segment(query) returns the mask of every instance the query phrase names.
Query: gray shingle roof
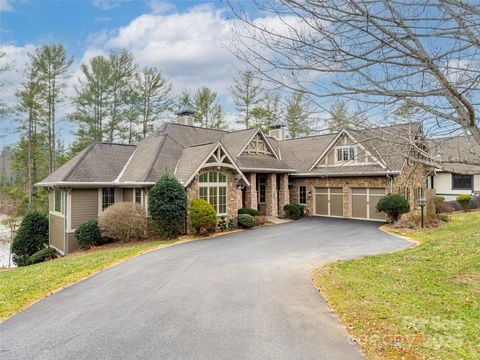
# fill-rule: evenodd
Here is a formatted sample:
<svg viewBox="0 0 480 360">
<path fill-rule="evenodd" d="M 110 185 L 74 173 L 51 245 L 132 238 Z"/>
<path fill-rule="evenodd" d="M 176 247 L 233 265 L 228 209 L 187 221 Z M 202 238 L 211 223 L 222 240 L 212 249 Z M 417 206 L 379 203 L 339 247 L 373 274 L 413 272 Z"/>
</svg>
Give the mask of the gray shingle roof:
<svg viewBox="0 0 480 360">
<path fill-rule="evenodd" d="M 276 153 L 280 156 L 280 160 L 270 156 L 260 155 L 238 155 L 257 131 L 255 128 L 230 132 L 222 130 L 216 130 L 169 123 L 163 125 L 136 146 L 112 144 L 92 144 L 39 184 L 45 186 L 57 182 L 111 182 L 116 185 L 139 183 L 147 184 L 155 182 L 161 175 L 167 172 L 174 173 L 180 181 L 185 181 L 191 177 L 215 146 L 220 142 L 239 167 L 245 169 L 269 169 L 301 174 L 308 173 L 312 165 L 334 140 L 337 134 L 331 134 L 280 141 L 268 136 L 268 140 Z M 346 176 L 363 172 L 364 174 L 385 171 L 400 171 L 404 162 L 404 155 L 409 148 L 399 144 L 397 136 L 409 136 L 422 130 L 419 126 L 402 125 L 384 128 L 350 131 L 351 135 L 373 155 L 385 162 L 387 170 L 378 165 L 360 166 L 336 166 L 314 169 L 312 175 Z"/>
<path fill-rule="evenodd" d="M 473 139 L 467 136 L 458 136 L 454 137 L 450 137 L 431 139 L 427 141 L 427 146 L 432 157 L 439 156 L 440 160 L 446 161 L 449 159 L 454 159 L 461 158 L 467 160 L 478 160 L 480 157 L 480 145 Z M 480 167 L 461 163 L 451 163 L 449 164 L 445 163 L 444 166 L 445 170 L 455 173 L 467 173 L 471 174 L 472 172 L 480 174 Z"/>
</svg>

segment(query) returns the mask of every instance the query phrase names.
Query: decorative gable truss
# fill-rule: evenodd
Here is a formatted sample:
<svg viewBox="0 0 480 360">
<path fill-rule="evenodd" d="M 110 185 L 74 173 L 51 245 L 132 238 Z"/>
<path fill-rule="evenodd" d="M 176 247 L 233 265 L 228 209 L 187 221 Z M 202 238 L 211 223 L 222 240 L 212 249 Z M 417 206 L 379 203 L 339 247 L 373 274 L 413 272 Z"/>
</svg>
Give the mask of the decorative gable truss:
<svg viewBox="0 0 480 360">
<path fill-rule="evenodd" d="M 203 166 L 203 167 L 218 166 L 231 168 L 235 168 L 231 160 L 227 155 L 223 147 L 219 146 L 218 146 L 211 155 Z"/>
<path fill-rule="evenodd" d="M 244 155 L 260 155 L 269 156 L 273 157 L 278 158 L 276 154 L 273 150 L 269 142 L 260 131 L 258 131 L 240 153 Z"/>
<path fill-rule="evenodd" d="M 342 130 L 332 141 L 330 144 L 314 163 L 309 170 L 310 171 L 318 167 L 323 167 L 345 165 L 378 165 L 385 169 L 386 167 L 382 160 L 374 156 L 359 142 L 346 130 Z"/>
</svg>

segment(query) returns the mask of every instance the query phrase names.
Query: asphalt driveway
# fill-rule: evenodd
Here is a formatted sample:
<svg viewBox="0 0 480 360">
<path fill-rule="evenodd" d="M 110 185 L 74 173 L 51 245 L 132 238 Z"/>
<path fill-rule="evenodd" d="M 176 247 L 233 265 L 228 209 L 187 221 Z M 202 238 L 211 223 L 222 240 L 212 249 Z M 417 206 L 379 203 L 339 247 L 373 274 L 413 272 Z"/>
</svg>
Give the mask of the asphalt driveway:
<svg viewBox="0 0 480 360">
<path fill-rule="evenodd" d="M 398 250 L 411 246 L 410 242 L 379 232 L 377 223 L 340 219 L 308 218 L 296 222 L 260 228 L 206 240 L 180 244 L 142 255 L 98 274 L 42 300 L 0 325 L 0 356 L 1 360 L 14 359 L 237 359 L 363 359 L 361 353 L 311 283 L 311 271 L 320 264 L 336 260 Z"/>
</svg>

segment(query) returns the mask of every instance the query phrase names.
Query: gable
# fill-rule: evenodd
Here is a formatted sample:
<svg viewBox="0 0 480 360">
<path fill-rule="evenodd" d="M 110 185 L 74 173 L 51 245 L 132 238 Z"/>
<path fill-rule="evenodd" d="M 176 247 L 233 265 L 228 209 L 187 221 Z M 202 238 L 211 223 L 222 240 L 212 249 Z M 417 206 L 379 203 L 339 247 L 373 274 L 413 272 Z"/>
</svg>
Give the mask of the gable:
<svg viewBox="0 0 480 360">
<path fill-rule="evenodd" d="M 266 156 L 277 157 L 273 151 L 270 145 L 265 138 L 260 132 L 257 132 L 243 150 L 240 155 L 261 155 Z"/>
<path fill-rule="evenodd" d="M 219 146 L 217 148 L 211 155 L 203 166 L 204 167 L 218 166 L 234 168 L 234 166 L 231 160 L 226 153 L 223 147 Z"/>
<path fill-rule="evenodd" d="M 352 165 L 350 166 L 367 165 L 379 166 L 383 168 L 386 167 L 374 156 L 358 141 L 354 137 L 343 129 L 335 138 L 325 151 L 324 151 L 313 165 L 310 170 L 321 167 L 337 166 Z"/>
</svg>

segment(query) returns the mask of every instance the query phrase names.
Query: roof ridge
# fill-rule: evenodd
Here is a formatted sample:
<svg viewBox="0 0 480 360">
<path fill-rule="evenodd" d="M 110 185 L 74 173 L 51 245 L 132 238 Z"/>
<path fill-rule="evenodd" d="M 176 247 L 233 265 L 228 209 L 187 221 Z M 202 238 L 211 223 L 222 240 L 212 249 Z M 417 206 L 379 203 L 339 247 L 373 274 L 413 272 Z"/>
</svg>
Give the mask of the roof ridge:
<svg viewBox="0 0 480 360">
<path fill-rule="evenodd" d="M 174 125 L 175 126 L 186 127 L 199 129 L 212 131 L 216 131 L 226 133 L 230 133 L 229 131 L 220 129 L 209 128 L 198 126 L 182 124 L 175 123 L 171 122 L 166 122 L 168 123 L 164 123 L 168 126 Z"/>
<path fill-rule="evenodd" d="M 277 139 L 277 141 L 281 142 L 288 141 L 301 140 L 305 139 L 309 139 L 318 137 L 329 136 L 334 136 L 341 132 L 336 132 L 334 133 L 322 134 L 316 135 L 312 135 L 296 138 L 292 138 L 280 140 Z"/>
<path fill-rule="evenodd" d="M 135 146 L 135 147 L 138 145 L 132 144 L 117 143 L 105 142 L 95 142 L 96 144 L 103 145 L 112 145 L 129 146 Z"/>
<path fill-rule="evenodd" d="M 158 158 L 159 154 L 161 151 L 166 140 L 166 138 L 165 136 L 159 144 L 156 152 L 156 153 L 154 157 L 150 163 L 145 174 L 144 181 L 148 180 L 147 179 L 150 175 L 153 168 L 153 166 Z"/>
<path fill-rule="evenodd" d="M 70 176 L 79 164 L 93 148 L 98 143 L 94 141 L 88 147 L 84 149 L 84 151 L 75 162 L 72 166 L 71 169 L 61 178 L 63 182 L 64 181 Z"/>
</svg>

